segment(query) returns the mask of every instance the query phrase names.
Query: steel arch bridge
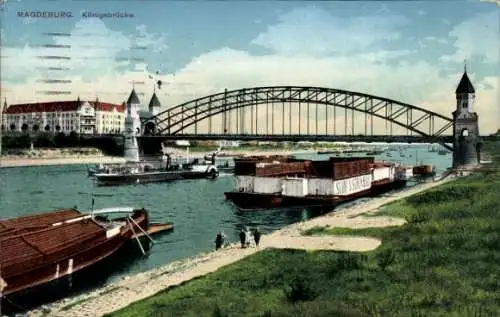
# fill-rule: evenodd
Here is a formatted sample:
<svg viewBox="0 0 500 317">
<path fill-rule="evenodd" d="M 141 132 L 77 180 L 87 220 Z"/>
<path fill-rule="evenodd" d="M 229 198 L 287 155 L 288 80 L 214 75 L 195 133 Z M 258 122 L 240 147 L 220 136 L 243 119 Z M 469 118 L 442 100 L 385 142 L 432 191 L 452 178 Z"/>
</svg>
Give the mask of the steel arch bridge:
<svg viewBox="0 0 500 317">
<path fill-rule="evenodd" d="M 435 112 L 395 100 L 357 92 L 329 88 L 298 86 L 269 86 L 231 90 L 195 99 L 170 108 L 152 117 L 142 121 L 143 137 L 176 137 L 228 139 L 228 138 L 280 140 L 327 140 L 340 134 L 335 118 L 344 117 L 344 130 L 342 134 L 347 141 L 349 136 L 374 140 L 374 118 L 383 119 L 385 124 L 386 135 L 380 138 L 393 136 L 393 125 L 406 128 L 408 140 L 423 140 L 437 142 L 453 151 L 451 146 L 444 144 L 451 141 L 451 137 L 443 134 L 453 126 L 453 120 Z M 364 116 L 364 127 L 363 136 L 355 133 L 355 112 Z M 205 132 L 200 133 L 202 121 L 206 124 Z M 305 123 L 300 122 L 305 110 L 307 114 Z M 298 108 L 299 117 L 293 117 L 293 110 Z M 311 119 L 311 105 L 315 113 Z M 324 106 L 320 114 L 318 110 L 322 104 Z M 310 131 L 311 125 L 315 126 L 314 132 Z M 189 129 L 195 133 L 186 133 Z M 288 129 L 284 128 L 288 122 Z M 264 111 L 265 117 L 261 118 Z M 215 124 L 217 116 L 219 120 Z"/>
</svg>

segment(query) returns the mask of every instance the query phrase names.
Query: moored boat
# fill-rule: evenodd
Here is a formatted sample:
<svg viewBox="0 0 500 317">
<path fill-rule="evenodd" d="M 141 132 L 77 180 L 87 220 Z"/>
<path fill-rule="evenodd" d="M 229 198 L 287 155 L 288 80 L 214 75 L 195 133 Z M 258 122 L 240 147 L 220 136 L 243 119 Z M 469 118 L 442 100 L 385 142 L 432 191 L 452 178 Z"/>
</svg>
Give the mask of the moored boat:
<svg viewBox="0 0 500 317">
<path fill-rule="evenodd" d="M 236 187 L 234 191 L 224 193 L 226 198 L 231 201 L 241 210 L 301 207 L 312 207 L 329 208 L 360 197 L 375 195 L 398 188 L 404 187 L 408 178 L 407 169 L 400 169 L 391 163 L 381 162 L 374 162 L 373 157 L 332 157 L 327 161 L 319 161 L 288 159 L 276 160 L 272 162 L 263 162 L 255 160 L 237 160 L 235 169 Z"/>
<path fill-rule="evenodd" d="M 53 282 L 67 278 L 81 271 L 92 267 L 116 253 L 133 237 L 139 232 L 147 232 L 149 225 L 148 213 L 145 209 L 123 208 L 109 208 L 88 213 L 82 213 L 75 209 L 67 209 L 3 220 L 0 220 L 0 245 L 2 253 L 0 260 L 0 277 L 5 287 L 1 293 L 2 297 L 8 298 L 21 296 L 25 293 L 33 292 L 35 288 L 42 287 Z M 114 218 L 110 217 L 117 214 L 121 216 Z M 143 252 L 143 246 L 139 245 Z"/>
<path fill-rule="evenodd" d="M 367 156 L 371 156 L 383 154 L 384 152 L 385 151 L 377 150 L 372 150 L 374 151 L 370 151 L 366 153 Z"/>
<path fill-rule="evenodd" d="M 88 170 L 88 175 L 89 177 L 93 176 L 98 173 L 102 173 L 106 171 L 106 167 L 102 164 L 100 164 L 93 167 L 89 167 Z"/>
<path fill-rule="evenodd" d="M 417 165 L 413 167 L 413 175 L 420 176 L 432 176 L 436 175 L 434 166 L 432 165 L 420 164 L 422 165 Z"/>
<path fill-rule="evenodd" d="M 230 174 L 234 173 L 235 166 L 234 163 L 228 160 L 226 160 L 222 163 L 220 163 L 216 165 L 217 168 L 220 174 L 221 173 Z"/>
<path fill-rule="evenodd" d="M 323 150 L 319 150 L 318 149 L 317 154 L 339 154 L 343 152 L 340 150 L 333 150 L 321 149 Z"/>
<path fill-rule="evenodd" d="M 98 186 L 108 186 L 132 184 L 154 183 L 186 179 L 197 179 L 204 178 L 215 179 L 219 173 L 217 167 L 212 164 L 199 164 L 195 165 L 188 165 L 182 166 L 176 169 L 148 170 L 141 166 L 114 171 L 112 170 L 106 173 L 98 173 L 94 175 Z"/>
</svg>

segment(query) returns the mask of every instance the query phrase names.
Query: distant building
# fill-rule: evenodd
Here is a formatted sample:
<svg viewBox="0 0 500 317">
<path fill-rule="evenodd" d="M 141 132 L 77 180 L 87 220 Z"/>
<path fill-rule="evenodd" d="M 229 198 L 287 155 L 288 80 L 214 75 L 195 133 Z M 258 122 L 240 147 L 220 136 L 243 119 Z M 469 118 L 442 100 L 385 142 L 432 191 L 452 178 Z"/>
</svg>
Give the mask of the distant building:
<svg viewBox="0 0 500 317">
<path fill-rule="evenodd" d="M 239 141 L 223 140 L 220 140 L 218 141 L 217 142 L 217 146 L 220 147 L 239 147 L 241 144 L 241 142 Z"/>
<path fill-rule="evenodd" d="M 178 146 L 185 146 L 189 147 L 190 146 L 190 142 L 187 140 L 178 140 L 174 143 Z"/>
<path fill-rule="evenodd" d="M 6 100 L 4 104 L 1 128 L 3 132 L 28 132 L 32 133 L 43 132 L 62 132 L 68 134 L 72 132 L 82 134 L 123 133 L 125 114 L 125 105 L 106 103 L 101 102 L 97 99 L 94 101 L 81 101 L 79 98 L 74 101 L 61 101 L 38 103 L 34 103 L 7 105 Z"/>
<path fill-rule="evenodd" d="M 303 146 L 313 146 L 314 144 L 313 142 L 307 141 L 301 141 L 297 142 L 298 145 Z"/>
<path fill-rule="evenodd" d="M 258 146 L 277 146 L 278 144 L 278 142 L 264 141 L 258 141 Z"/>
</svg>

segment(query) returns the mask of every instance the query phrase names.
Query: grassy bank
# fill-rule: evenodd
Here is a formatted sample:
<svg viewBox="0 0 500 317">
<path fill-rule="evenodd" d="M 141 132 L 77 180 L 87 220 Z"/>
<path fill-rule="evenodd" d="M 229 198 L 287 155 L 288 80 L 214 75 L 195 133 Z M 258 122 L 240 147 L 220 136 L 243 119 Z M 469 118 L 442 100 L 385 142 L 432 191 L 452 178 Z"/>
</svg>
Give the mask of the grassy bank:
<svg viewBox="0 0 500 317">
<path fill-rule="evenodd" d="M 500 316 L 500 224 L 500 162 L 498 145 L 494 149 L 490 144 L 494 164 L 475 174 L 383 207 L 377 214 L 406 218 L 407 224 L 401 227 L 360 229 L 314 228 L 303 234 L 367 235 L 382 238 L 383 244 L 374 251 L 365 253 L 315 252 L 266 250 L 206 276 L 166 290 L 117 312 L 112 316 L 324 316 L 462 316 L 467 317 Z"/>
</svg>

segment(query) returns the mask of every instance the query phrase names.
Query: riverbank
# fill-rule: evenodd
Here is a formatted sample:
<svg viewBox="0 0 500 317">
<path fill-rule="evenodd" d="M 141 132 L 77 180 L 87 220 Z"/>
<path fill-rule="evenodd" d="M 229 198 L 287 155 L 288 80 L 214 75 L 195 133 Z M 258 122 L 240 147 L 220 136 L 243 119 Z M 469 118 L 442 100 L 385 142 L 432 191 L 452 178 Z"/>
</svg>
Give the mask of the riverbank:
<svg viewBox="0 0 500 317">
<path fill-rule="evenodd" d="M 0 167 L 19 167 L 36 166 L 59 165 L 84 164 L 97 164 L 101 163 L 105 164 L 112 163 L 124 163 L 125 159 L 122 157 L 107 156 L 100 154 L 94 154 L 90 155 L 84 154 L 63 154 L 56 152 L 50 153 L 43 155 L 33 155 L 29 154 L 21 155 L 9 155 L 0 157 Z M 230 156 L 253 155 L 263 156 L 280 155 L 292 155 L 302 153 L 309 153 L 306 151 L 289 151 L 285 150 L 267 151 L 259 151 L 255 150 L 246 152 L 242 151 L 236 151 L 226 152 L 225 156 L 232 157 Z M 191 152 L 188 156 L 191 158 L 201 157 L 205 154 L 209 154 L 211 152 Z M 185 156 L 185 151 L 178 151 L 174 154 Z"/>
<path fill-rule="evenodd" d="M 331 316 L 348 316 L 352 317 L 379 316 L 389 317 L 410 316 L 442 317 L 446 316 L 465 317 L 500 316 L 500 289 L 498 284 L 500 251 L 500 174 L 498 169 L 500 162 L 497 156 L 490 166 L 485 166 L 472 174 L 454 181 L 430 184 L 425 193 L 407 192 L 404 199 L 379 198 L 352 212 L 348 210 L 287 228 L 276 233 L 291 250 L 268 249 L 202 277 L 158 293 L 151 297 L 134 303 L 107 316 L 236 316 L 306 316 L 310 317 Z M 322 241 L 333 245 L 323 245 L 321 249 L 334 249 L 336 243 L 341 251 L 346 238 L 370 239 L 357 241 L 355 251 L 373 250 L 365 252 L 311 252 Z M 316 242 L 313 248 L 307 247 L 307 252 L 297 249 L 308 243 L 303 238 Z M 368 245 L 368 241 L 383 241 L 378 247 Z M 167 277 L 158 277 L 151 285 L 161 282 Z M 381 200 L 386 203 L 383 207 L 375 202 Z M 371 209 L 373 203 L 383 208 Z M 271 234 L 266 240 L 275 240 Z M 361 242 L 366 248 L 359 248 Z"/>
<path fill-rule="evenodd" d="M 44 158 L 34 158 L 18 157 L 14 158 L 10 157 L 0 157 L 0 168 L 15 167 L 43 166 L 58 165 L 87 164 L 99 164 L 101 163 L 106 164 L 117 163 L 121 163 L 125 162 L 124 158 L 120 157 L 104 156 L 88 156 L 80 157 L 66 157 Z"/>
<path fill-rule="evenodd" d="M 4 155 L 0 156 L 0 167 L 16 167 L 39 166 L 60 165 L 83 164 L 116 163 L 124 162 L 124 158 L 104 155 L 102 151 L 94 148 L 77 147 L 75 148 L 49 148 L 8 150 L 3 153 Z"/>
<path fill-rule="evenodd" d="M 380 239 L 367 237 L 344 237 L 340 236 L 312 237 L 302 235 L 303 231 L 326 224 L 356 228 L 370 226 L 394 226 L 401 225 L 404 221 L 388 217 L 379 219 L 364 219 L 356 217 L 364 213 L 372 212 L 383 205 L 442 184 L 451 180 L 447 179 L 439 182 L 422 184 L 408 190 L 381 197 L 375 198 L 366 203 L 358 205 L 301 223 L 297 223 L 262 237 L 261 247 L 242 249 L 236 244 L 232 244 L 217 252 L 210 252 L 202 254 L 196 257 L 174 262 L 164 267 L 159 268 L 133 276 L 123 278 L 120 282 L 109 285 L 103 288 L 77 297 L 66 299 L 31 312 L 30 316 L 97 316 L 120 309 L 134 302 L 152 295 L 166 288 L 215 271 L 220 268 L 243 259 L 260 251 L 271 248 L 318 249 L 324 249 L 340 251 L 368 251 L 377 248 L 381 243 Z"/>
</svg>

